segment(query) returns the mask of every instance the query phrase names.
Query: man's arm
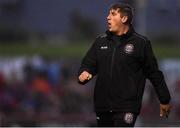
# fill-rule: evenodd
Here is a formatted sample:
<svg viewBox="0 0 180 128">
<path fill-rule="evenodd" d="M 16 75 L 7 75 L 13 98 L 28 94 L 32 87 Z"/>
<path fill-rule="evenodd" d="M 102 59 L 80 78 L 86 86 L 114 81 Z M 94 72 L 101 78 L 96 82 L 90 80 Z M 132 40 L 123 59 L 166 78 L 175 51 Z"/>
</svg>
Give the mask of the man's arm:
<svg viewBox="0 0 180 128">
<path fill-rule="evenodd" d="M 86 84 L 89 80 L 91 80 L 94 75 L 96 75 L 97 71 L 97 67 L 96 64 L 97 66 L 96 57 L 96 48 L 97 38 L 86 54 L 82 61 L 81 66 L 78 73 L 78 83 L 82 84 L 82 85 Z"/>
<path fill-rule="evenodd" d="M 160 116 L 167 116 L 170 110 L 170 106 L 169 104 L 171 97 L 165 81 L 163 73 L 159 70 L 156 58 L 154 55 L 151 45 L 150 41 L 147 41 L 145 45 L 144 52 L 144 72 L 146 76 L 152 83 L 154 87 L 160 101 Z"/>
</svg>

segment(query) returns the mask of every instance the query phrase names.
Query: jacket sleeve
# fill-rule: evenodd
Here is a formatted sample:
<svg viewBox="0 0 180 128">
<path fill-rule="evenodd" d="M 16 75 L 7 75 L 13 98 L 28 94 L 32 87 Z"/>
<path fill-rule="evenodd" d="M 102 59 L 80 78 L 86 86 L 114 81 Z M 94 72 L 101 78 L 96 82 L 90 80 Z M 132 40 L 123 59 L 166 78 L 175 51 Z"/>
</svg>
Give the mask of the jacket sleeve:
<svg viewBox="0 0 180 128">
<path fill-rule="evenodd" d="M 82 61 L 81 64 L 80 68 L 78 72 L 78 77 L 79 77 L 80 74 L 84 71 L 86 71 L 90 73 L 91 74 L 93 75 L 91 76 L 95 76 L 97 72 L 97 68 L 96 64 L 97 66 L 96 55 L 96 47 L 97 39 L 96 39 L 92 46 L 90 48 L 87 52 Z M 87 83 L 89 80 L 83 81 L 85 82 L 80 82 L 78 78 L 78 80 L 78 83 L 83 84 L 83 85 Z"/>
<path fill-rule="evenodd" d="M 159 70 L 156 58 L 154 55 L 151 45 L 150 41 L 146 41 L 144 49 L 144 71 L 146 78 L 148 78 L 150 80 L 154 87 L 159 99 L 162 105 L 163 104 L 168 104 L 170 101 L 171 97 L 165 81 L 164 78 L 164 77 L 163 73 Z"/>
</svg>

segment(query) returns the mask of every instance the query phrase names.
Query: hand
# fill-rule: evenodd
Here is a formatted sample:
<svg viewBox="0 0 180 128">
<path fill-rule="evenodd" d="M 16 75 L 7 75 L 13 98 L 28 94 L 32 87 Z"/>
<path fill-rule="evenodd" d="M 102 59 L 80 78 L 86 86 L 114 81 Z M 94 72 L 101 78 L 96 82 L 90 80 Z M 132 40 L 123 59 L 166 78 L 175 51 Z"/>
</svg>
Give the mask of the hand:
<svg viewBox="0 0 180 128">
<path fill-rule="evenodd" d="M 90 80 L 92 78 L 92 74 L 88 73 L 87 71 L 83 71 L 79 77 L 79 79 L 82 83 L 83 82 L 86 80 Z"/>
<path fill-rule="evenodd" d="M 160 117 L 164 117 L 164 115 L 167 119 L 170 112 L 171 107 L 170 104 L 160 104 Z"/>
</svg>

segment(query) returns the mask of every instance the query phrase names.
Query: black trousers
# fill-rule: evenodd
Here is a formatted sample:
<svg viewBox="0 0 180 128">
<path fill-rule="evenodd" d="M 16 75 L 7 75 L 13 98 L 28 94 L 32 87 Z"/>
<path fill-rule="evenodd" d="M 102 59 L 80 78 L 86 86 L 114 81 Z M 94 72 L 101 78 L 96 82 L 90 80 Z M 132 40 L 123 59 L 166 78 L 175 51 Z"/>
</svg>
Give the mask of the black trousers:
<svg viewBox="0 0 180 128">
<path fill-rule="evenodd" d="M 134 127 L 136 120 L 138 115 L 134 113 L 126 112 L 128 113 L 124 112 L 98 112 L 97 114 L 96 112 L 97 121 L 97 125 L 100 127 Z"/>
</svg>

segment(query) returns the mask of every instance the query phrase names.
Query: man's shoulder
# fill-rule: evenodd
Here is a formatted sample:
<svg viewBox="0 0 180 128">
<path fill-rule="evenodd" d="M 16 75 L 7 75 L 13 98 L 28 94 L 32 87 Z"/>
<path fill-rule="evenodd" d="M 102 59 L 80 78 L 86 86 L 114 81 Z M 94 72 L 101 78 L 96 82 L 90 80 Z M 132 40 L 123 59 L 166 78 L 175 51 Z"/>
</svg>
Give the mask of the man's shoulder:
<svg viewBox="0 0 180 128">
<path fill-rule="evenodd" d="M 147 40 L 149 39 L 145 36 L 135 32 L 132 34 L 137 38 L 145 42 L 149 41 Z"/>
<path fill-rule="evenodd" d="M 108 36 L 107 33 L 100 33 L 102 34 L 98 34 L 96 37 L 96 39 L 100 39 L 105 38 Z"/>
</svg>

